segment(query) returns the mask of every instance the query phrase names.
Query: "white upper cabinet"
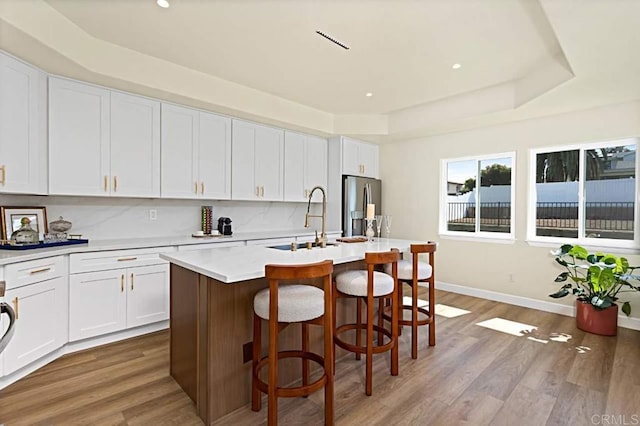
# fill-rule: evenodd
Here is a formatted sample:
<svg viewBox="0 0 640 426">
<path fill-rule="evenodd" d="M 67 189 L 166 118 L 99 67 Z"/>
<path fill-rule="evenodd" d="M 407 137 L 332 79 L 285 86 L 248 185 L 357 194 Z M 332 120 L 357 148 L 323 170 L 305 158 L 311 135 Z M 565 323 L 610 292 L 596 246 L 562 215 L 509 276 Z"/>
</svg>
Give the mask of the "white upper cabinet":
<svg viewBox="0 0 640 426">
<path fill-rule="evenodd" d="M 160 102 L 116 92 L 111 92 L 111 132 L 110 153 L 111 195 L 144 197 L 149 196 L 160 197 Z"/>
<path fill-rule="evenodd" d="M 163 103 L 162 108 L 162 144 L 161 191 L 163 197 L 184 198 L 231 199 L 231 119 L 213 114 Z"/>
<path fill-rule="evenodd" d="M 283 171 L 284 153 L 284 130 L 273 128 L 238 120 L 232 120 L 233 125 L 232 140 L 232 199 L 241 200 L 283 201 L 284 175 Z"/>
<path fill-rule="evenodd" d="M 301 202 L 306 202 L 313 187 L 320 186 L 327 189 L 327 139 L 285 131 L 284 178 L 284 201 Z M 312 202 L 322 202 L 322 196 L 320 191 L 315 191 Z"/>
<path fill-rule="evenodd" d="M 378 146 L 373 144 L 344 137 L 342 139 L 342 174 L 378 178 Z"/>
<path fill-rule="evenodd" d="M 46 87 L 46 74 L 11 57 L 0 53 L 0 193 L 16 193 L 47 194 Z"/>
<path fill-rule="evenodd" d="M 50 194 L 73 195 L 159 197 L 159 136 L 160 114 L 159 103 L 145 98 L 110 91 L 99 87 L 52 77 L 49 81 L 49 190 Z"/>
</svg>

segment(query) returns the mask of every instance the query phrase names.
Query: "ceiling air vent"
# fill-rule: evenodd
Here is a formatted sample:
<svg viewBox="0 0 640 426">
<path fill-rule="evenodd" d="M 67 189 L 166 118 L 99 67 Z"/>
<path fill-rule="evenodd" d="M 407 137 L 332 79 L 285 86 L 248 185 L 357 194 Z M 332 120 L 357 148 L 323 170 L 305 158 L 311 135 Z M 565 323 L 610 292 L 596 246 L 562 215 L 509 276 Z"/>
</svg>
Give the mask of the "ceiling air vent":
<svg viewBox="0 0 640 426">
<path fill-rule="evenodd" d="M 317 34 L 321 36 L 339 46 L 346 50 L 349 50 L 349 47 L 341 42 L 327 35 L 320 31 L 316 31 Z"/>
</svg>

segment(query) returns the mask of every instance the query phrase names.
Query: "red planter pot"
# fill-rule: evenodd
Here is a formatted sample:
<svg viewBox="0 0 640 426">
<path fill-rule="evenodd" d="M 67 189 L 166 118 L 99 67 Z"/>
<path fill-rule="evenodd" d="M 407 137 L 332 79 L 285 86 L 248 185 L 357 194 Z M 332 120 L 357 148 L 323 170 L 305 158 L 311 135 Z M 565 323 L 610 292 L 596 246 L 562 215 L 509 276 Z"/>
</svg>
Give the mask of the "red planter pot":
<svg viewBox="0 0 640 426">
<path fill-rule="evenodd" d="M 611 307 L 604 309 L 597 309 L 589 303 L 576 300 L 576 315 L 577 327 L 581 330 L 595 334 L 609 336 L 615 336 L 617 332 L 618 307 L 615 303 Z"/>
</svg>

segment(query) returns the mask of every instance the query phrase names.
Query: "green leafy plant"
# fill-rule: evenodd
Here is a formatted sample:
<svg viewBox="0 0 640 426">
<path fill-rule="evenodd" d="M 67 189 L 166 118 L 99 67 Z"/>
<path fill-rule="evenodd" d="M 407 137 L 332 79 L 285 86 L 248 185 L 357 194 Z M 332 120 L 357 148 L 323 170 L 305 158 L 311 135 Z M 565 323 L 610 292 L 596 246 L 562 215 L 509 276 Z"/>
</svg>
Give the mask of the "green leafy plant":
<svg viewBox="0 0 640 426">
<path fill-rule="evenodd" d="M 566 244 L 561 246 L 559 250 L 551 252 L 555 257 L 555 261 L 567 269 L 556 277 L 555 282 L 564 283 L 558 292 L 548 295 L 553 298 L 560 298 L 573 293 L 580 301 L 587 302 L 599 309 L 606 309 L 618 300 L 617 293 L 632 291 L 640 291 L 640 275 L 633 275 L 634 270 L 640 267 L 631 267 L 626 258 L 600 252 L 590 253 L 582 246 Z M 622 311 L 629 317 L 631 310 L 630 303 L 627 301 L 622 304 Z"/>
</svg>

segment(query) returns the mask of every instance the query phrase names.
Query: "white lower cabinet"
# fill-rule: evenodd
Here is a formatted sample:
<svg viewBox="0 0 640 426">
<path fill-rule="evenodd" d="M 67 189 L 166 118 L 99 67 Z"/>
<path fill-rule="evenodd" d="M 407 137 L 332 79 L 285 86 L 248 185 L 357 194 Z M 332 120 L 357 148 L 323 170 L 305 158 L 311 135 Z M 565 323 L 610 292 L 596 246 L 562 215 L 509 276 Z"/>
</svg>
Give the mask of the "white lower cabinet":
<svg viewBox="0 0 640 426">
<path fill-rule="evenodd" d="M 70 276 L 70 295 L 69 340 L 74 341 L 168 319 L 169 315 L 169 264 L 163 264 L 75 274 Z"/>
<path fill-rule="evenodd" d="M 7 289 L 4 300 L 13 307 L 16 315 L 15 331 L 13 337 L 3 352 L 3 374 L 8 375 L 50 353 L 66 344 L 68 339 L 68 297 L 67 274 L 63 259 L 59 256 L 52 258 L 58 268 L 52 267 L 49 259 L 24 262 L 8 265 L 6 269 L 6 278 Z M 28 281 L 22 279 L 24 272 L 32 277 Z M 2 333 L 6 326 L 8 321 L 4 321 Z M 17 287 L 16 283 L 22 284 Z"/>
<path fill-rule="evenodd" d="M 154 248 L 80 253 L 70 255 L 69 298 L 69 341 L 75 341 L 166 320 L 169 318 L 169 263 L 159 258 L 159 253 L 174 251 L 175 247 Z"/>
</svg>

